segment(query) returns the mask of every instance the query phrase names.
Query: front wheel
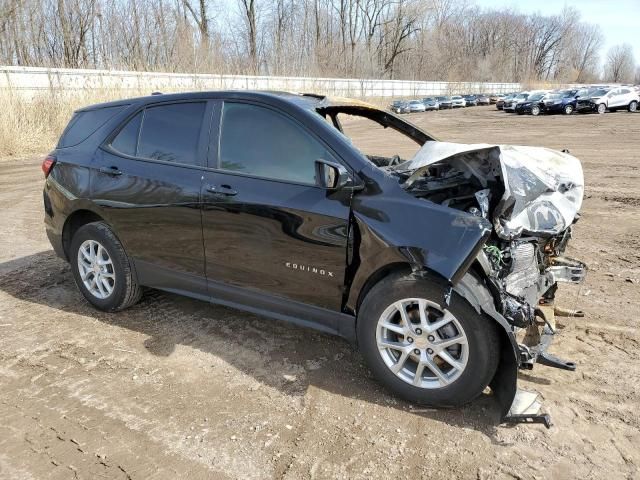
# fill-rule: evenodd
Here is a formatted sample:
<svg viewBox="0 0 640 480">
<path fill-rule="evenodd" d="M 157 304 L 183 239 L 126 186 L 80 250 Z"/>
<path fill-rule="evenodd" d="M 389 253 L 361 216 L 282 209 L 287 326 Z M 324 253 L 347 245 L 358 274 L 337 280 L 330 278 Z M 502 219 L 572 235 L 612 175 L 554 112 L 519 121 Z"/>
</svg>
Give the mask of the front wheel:
<svg viewBox="0 0 640 480">
<path fill-rule="evenodd" d="M 564 108 L 564 113 L 568 115 L 572 114 L 574 109 L 572 105 L 566 105 Z"/>
<path fill-rule="evenodd" d="M 373 287 L 366 297 L 358 314 L 357 335 L 359 346 L 367 364 L 377 380 L 392 392 L 407 400 L 418 403 L 441 407 L 462 405 L 472 400 L 480 394 L 492 379 L 497 367 L 499 355 L 499 339 L 495 324 L 480 314 L 463 298 L 454 292 L 451 297 L 449 306 L 444 304 L 442 287 L 433 281 L 408 275 L 388 277 Z"/>
<path fill-rule="evenodd" d="M 103 222 L 94 222 L 82 226 L 73 236 L 69 258 L 74 278 L 79 289 L 85 298 L 98 309 L 106 311 L 116 311 L 124 309 L 138 302 L 141 297 L 141 289 L 134 278 L 131 263 L 122 245 L 108 225 Z"/>
<path fill-rule="evenodd" d="M 534 116 L 538 116 L 541 112 L 541 110 L 539 106 L 533 106 L 531 109 L 531 114 Z"/>
<path fill-rule="evenodd" d="M 638 103 L 637 101 L 633 101 L 629 104 L 628 108 L 629 112 L 636 112 L 637 110 Z"/>
<path fill-rule="evenodd" d="M 606 105 L 602 103 L 597 105 L 597 113 L 600 114 L 604 114 L 606 111 Z"/>
</svg>

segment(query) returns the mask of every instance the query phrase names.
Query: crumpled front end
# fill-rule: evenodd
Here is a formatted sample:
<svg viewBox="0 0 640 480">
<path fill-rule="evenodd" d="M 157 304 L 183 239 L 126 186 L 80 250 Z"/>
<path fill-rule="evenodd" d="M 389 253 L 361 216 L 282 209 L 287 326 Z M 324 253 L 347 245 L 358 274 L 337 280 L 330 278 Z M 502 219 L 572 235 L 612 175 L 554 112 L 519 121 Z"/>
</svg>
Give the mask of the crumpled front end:
<svg viewBox="0 0 640 480">
<path fill-rule="evenodd" d="M 418 197 L 485 218 L 493 224 L 492 234 L 477 257 L 477 267 L 493 296 L 496 311 L 505 318 L 518 339 L 518 366 L 522 369 L 532 368 L 535 363 L 570 370 L 575 370 L 575 365 L 548 354 L 547 349 L 556 332 L 555 315 L 581 315 L 555 307 L 555 293 L 560 283 L 581 283 L 585 277 L 586 267 L 583 263 L 565 256 L 565 251 L 571 236 L 572 225 L 578 220 L 584 192 L 584 178 L 580 161 L 567 153 L 544 148 L 517 146 L 469 145 L 441 142 L 427 142 L 413 159 L 392 168 L 408 192 Z M 513 421 L 539 421 L 548 423 L 548 418 L 532 412 L 539 406 L 536 400 L 522 392 L 516 394 L 515 389 L 509 401 L 510 408 L 507 418 Z"/>
</svg>

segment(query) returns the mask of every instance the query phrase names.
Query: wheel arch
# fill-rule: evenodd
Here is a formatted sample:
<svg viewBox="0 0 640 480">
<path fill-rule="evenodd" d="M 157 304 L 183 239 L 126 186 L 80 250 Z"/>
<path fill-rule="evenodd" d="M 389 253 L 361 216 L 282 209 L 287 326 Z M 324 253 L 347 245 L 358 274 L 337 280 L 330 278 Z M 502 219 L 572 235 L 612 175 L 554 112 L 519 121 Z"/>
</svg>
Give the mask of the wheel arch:
<svg viewBox="0 0 640 480">
<path fill-rule="evenodd" d="M 92 210 L 86 209 L 78 209 L 71 213 L 66 219 L 62 231 L 62 244 L 64 253 L 67 260 L 69 261 L 69 251 L 73 237 L 77 231 L 79 229 L 86 224 L 96 222 L 103 222 L 107 223 L 104 218 Z"/>
</svg>

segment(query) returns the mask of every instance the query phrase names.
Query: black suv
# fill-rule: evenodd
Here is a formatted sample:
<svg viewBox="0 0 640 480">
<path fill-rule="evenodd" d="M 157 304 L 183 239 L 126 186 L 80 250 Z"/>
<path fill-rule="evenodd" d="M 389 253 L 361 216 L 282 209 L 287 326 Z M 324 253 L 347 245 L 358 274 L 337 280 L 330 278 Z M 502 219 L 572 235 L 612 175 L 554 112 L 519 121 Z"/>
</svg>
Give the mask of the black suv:
<svg viewBox="0 0 640 480">
<path fill-rule="evenodd" d="M 87 300 L 102 311 L 119 311 L 139 301 L 143 286 L 174 292 L 315 328 L 356 341 L 373 373 L 382 383 L 406 399 L 438 406 L 461 405 L 479 395 L 490 382 L 506 413 L 514 397 L 517 367 L 531 360 L 516 343 L 514 331 L 537 306 L 522 307 L 521 300 L 505 301 L 504 279 L 517 252 L 496 236 L 488 216 L 498 200 L 489 202 L 489 188 L 501 189 L 495 182 L 483 186 L 441 164 L 412 179 L 398 156 L 384 157 L 363 154 L 344 133 L 344 117 L 359 117 L 402 134 L 418 147 L 435 142 L 431 136 L 394 115 L 361 102 L 275 92 L 210 92 L 152 96 L 91 106 L 77 111 L 43 166 L 46 178 L 44 194 L 46 232 L 56 252 L 70 263 L 78 287 Z M 543 240 L 545 254 L 565 247 L 567 231 Z"/>
</svg>

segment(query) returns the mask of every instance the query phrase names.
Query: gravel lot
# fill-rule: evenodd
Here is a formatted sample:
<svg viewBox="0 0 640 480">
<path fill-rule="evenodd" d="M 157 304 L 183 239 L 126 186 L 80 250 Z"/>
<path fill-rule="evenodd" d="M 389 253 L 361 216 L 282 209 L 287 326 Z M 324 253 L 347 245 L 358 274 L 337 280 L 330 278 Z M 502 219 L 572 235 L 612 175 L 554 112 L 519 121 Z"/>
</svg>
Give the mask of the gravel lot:
<svg viewBox="0 0 640 480">
<path fill-rule="evenodd" d="M 521 376 L 521 387 L 539 392 L 555 424 L 550 431 L 541 426 L 497 427 L 498 414 L 493 398 L 487 395 L 461 410 L 433 410 L 414 407 L 387 394 L 371 378 L 356 351 L 339 339 L 225 308 L 159 292 L 150 292 L 138 306 L 118 314 L 104 314 L 89 307 L 75 288 L 69 267 L 52 253 L 43 231 L 40 159 L 0 159 L 0 477 L 11 479 L 50 478 L 289 478 L 553 478 L 640 478 L 640 334 L 637 329 L 640 293 L 640 115 L 621 112 L 613 114 L 540 117 L 507 115 L 490 107 L 409 115 L 410 120 L 438 136 L 451 141 L 508 143 L 567 148 L 584 162 L 588 192 L 569 255 L 586 260 L 591 269 L 585 285 L 561 289 L 560 304 L 588 312 L 583 319 L 560 319 L 561 333 L 551 352 L 579 363 L 575 374 L 540 366 Z"/>
</svg>

